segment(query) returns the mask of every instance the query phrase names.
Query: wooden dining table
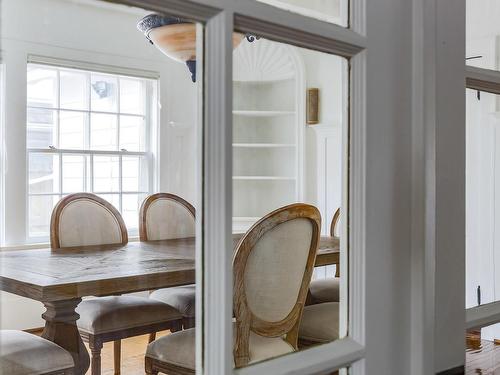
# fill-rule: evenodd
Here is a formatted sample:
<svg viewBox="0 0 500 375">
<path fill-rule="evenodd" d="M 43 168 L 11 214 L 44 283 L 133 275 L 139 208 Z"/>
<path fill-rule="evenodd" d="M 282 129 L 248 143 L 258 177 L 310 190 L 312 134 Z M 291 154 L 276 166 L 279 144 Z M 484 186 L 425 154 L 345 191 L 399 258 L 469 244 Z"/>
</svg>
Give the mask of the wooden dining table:
<svg viewBox="0 0 500 375">
<path fill-rule="evenodd" d="M 144 242 L 130 242 L 124 245 L 91 246 L 57 249 L 44 248 L 40 249 L 0 251 L 0 290 L 38 301 L 44 304 L 46 311 L 42 316 L 45 321 L 42 337 L 56 343 L 71 353 L 75 362 L 75 374 L 85 374 L 89 366 L 89 356 L 78 331 L 76 323 L 80 316 L 74 311 L 84 296 L 96 296 L 116 295 L 195 283 L 195 238 L 184 238 L 168 240 Z M 316 266 L 339 264 L 339 238 L 325 236 L 321 238 L 316 260 Z M 233 242 L 235 246 L 243 234 L 233 234 Z"/>
</svg>

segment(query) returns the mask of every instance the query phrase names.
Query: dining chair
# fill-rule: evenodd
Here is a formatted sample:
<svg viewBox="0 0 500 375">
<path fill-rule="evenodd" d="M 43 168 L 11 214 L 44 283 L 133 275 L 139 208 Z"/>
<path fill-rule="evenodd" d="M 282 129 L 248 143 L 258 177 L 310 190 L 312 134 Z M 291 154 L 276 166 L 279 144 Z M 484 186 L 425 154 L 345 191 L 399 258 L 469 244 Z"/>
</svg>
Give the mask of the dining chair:
<svg viewBox="0 0 500 375">
<path fill-rule="evenodd" d="M 71 354 L 56 344 L 43 338 L 23 331 L 5 330 L 0 330 L 0 374 L 11 375 L 73 375 L 74 362 Z"/>
<path fill-rule="evenodd" d="M 311 305 L 304 307 L 303 313 L 299 329 L 299 347 L 307 347 L 319 344 L 333 341 L 339 338 L 339 302 L 327 302 Z"/>
<path fill-rule="evenodd" d="M 298 330 L 319 243 L 320 223 L 320 213 L 314 206 L 303 204 L 293 204 L 273 211 L 255 223 L 239 241 L 233 259 L 233 276 L 234 286 L 233 307 L 234 311 L 233 342 L 233 351 L 234 365 L 238 368 L 260 361 L 292 352 L 298 350 Z M 172 375 L 195 374 L 195 329 L 192 328 L 161 337 L 148 345 L 145 362 L 146 373 L 150 375 L 162 372 Z"/>
<path fill-rule="evenodd" d="M 340 274 L 339 269 L 339 265 L 336 265 L 336 270 L 335 277 L 329 277 L 331 278 L 313 280 L 310 285 L 309 292 L 308 304 L 313 304 L 327 302 L 339 302 L 339 278 Z M 340 207 L 335 212 L 330 225 L 330 237 L 339 237 L 338 229 L 338 225 L 340 217 Z"/>
<path fill-rule="evenodd" d="M 182 198 L 176 195 L 168 193 L 157 193 L 149 196 L 142 203 L 139 214 L 139 232 L 141 241 L 152 241 L 191 237 L 195 237 L 195 208 L 188 202 Z M 194 327 L 195 315 L 195 284 L 188 285 L 161 289 L 153 291 L 150 295 L 151 299 L 163 302 L 177 309 L 182 315 L 182 325 L 173 330 L 185 329 Z M 150 342 L 154 340 L 156 334 L 152 333 L 150 336 Z"/>
<path fill-rule="evenodd" d="M 144 297 L 126 295 L 91 298 L 82 301 L 75 311 L 81 316 L 76 323 L 83 340 L 89 343 L 91 354 L 91 375 L 97 375 L 101 374 L 101 350 L 105 342 L 114 341 L 114 373 L 120 375 L 121 339 L 137 336 L 168 329 L 178 321 L 181 317 L 177 310 L 164 303 Z M 51 223 L 51 248 L 64 248 L 106 245 L 125 245 L 128 241 L 127 229 L 122 217 L 115 207 L 102 198 L 90 193 L 77 193 L 66 196 L 59 201 L 52 212 Z M 111 256 L 107 261 L 112 265 L 113 260 Z"/>
</svg>

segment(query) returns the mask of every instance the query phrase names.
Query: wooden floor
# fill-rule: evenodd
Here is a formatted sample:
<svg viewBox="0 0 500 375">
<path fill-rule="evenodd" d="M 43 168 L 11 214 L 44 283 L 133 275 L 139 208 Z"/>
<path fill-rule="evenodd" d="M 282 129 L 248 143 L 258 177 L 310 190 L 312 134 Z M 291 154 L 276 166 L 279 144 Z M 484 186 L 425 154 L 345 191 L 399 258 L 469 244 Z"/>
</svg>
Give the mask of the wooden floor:
<svg viewBox="0 0 500 375">
<path fill-rule="evenodd" d="M 136 375 L 145 374 L 144 369 L 144 357 L 148 342 L 149 335 L 135 337 L 122 340 L 121 371 L 121 375 Z M 113 362 L 113 342 L 105 343 L 101 353 L 102 359 L 102 375 L 114 375 Z M 157 333 L 157 338 L 169 333 L 168 331 Z M 90 375 L 90 369 L 86 374 Z M 86 348 L 90 351 L 87 344 Z"/>
<path fill-rule="evenodd" d="M 474 334 L 468 334 L 467 337 L 466 364 L 465 375 L 500 375 L 500 345 L 494 343 L 490 341 L 480 339 L 480 337 Z"/>
</svg>

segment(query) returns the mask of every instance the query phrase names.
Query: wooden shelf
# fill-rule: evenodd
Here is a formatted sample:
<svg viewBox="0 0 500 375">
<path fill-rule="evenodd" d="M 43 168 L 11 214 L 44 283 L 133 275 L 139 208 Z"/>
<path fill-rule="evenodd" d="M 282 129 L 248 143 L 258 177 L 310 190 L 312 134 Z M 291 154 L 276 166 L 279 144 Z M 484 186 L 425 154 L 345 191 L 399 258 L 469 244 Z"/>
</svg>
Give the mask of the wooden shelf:
<svg viewBox="0 0 500 375">
<path fill-rule="evenodd" d="M 277 176 L 233 176 L 233 180 L 265 180 L 274 181 L 278 180 L 287 181 L 295 181 L 296 179 L 295 177 Z"/>
<path fill-rule="evenodd" d="M 256 117 L 264 117 L 285 116 L 294 115 L 297 113 L 294 111 L 277 111 L 257 110 L 233 110 L 233 115 L 237 116 Z"/>
<path fill-rule="evenodd" d="M 297 146 L 295 144 L 281 143 L 233 143 L 233 147 L 238 148 L 293 148 Z"/>
</svg>

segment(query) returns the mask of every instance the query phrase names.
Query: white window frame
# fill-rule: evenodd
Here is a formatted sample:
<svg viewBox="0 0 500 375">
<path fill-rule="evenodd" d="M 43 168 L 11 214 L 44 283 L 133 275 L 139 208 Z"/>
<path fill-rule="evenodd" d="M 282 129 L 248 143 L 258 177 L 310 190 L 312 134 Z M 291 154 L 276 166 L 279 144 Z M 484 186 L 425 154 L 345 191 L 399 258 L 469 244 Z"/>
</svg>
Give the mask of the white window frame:
<svg viewBox="0 0 500 375">
<path fill-rule="evenodd" d="M 62 155 L 68 155 L 89 156 L 89 172 L 86 167 L 84 179 L 90 178 L 90 192 L 94 192 L 93 183 L 93 156 L 108 156 L 119 157 L 119 190 L 114 192 L 102 191 L 95 192 L 97 194 L 107 195 L 111 194 L 119 196 L 119 204 L 116 208 L 122 213 L 123 195 L 132 194 L 146 195 L 152 193 L 154 189 L 153 182 L 156 174 L 153 157 L 155 143 L 151 138 L 152 131 L 156 132 L 158 125 L 157 119 L 152 118 L 152 109 L 154 98 L 158 98 L 159 92 L 159 75 L 156 73 L 120 67 L 113 67 L 85 62 L 79 62 L 40 56 L 30 55 L 27 62 L 27 68 L 30 64 L 51 67 L 55 69 L 71 69 L 115 76 L 121 76 L 156 81 L 156 87 L 151 83 L 147 81 L 145 94 L 146 98 L 144 115 L 132 115 L 143 117 L 145 125 L 145 146 L 144 151 L 131 151 L 115 150 L 107 151 L 87 149 L 33 148 L 26 147 L 26 212 L 25 217 L 26 243 L 47 243 L 50 236 L 30 236 L 29 229 L 29 201 L 31 196 L 55 196 L 60 197 L 64 195 L 62 188 Z M 31 153 L 38 154 L 59 155 L 59 193 L 29 193 L 29 161 Z M 122 158 L 128 156 L 138 156 L 146 158 L 148 169 L 147 191 L 122 192 Z M 118 97 L 118 110 L 114 112 L 104 112 L 88 110 L 75 110 L 77 112 L 90 114 L 95 113 L 114 114 L 118 116 L 117 146 L 119 143 L 119 118 L 121 114 L 130 115 L 126 113 L 119 112 L 119 94 Z M 59 105 L 53 108 L 37 107 L 28 107 L 26 102 L 26 108 L 72 111 L 73 110 L 61 109 Z M 131 237 L 138 235 L 138 227 L 128 231 Z M 60 82 L 58 72 L 58 83 L 57 96 L 60 96 L 59 86 Z M 59 129 L 59 123 L 56 128 Z"/>
<path fill-rule="evenodd" d="M 365 66 L 366 62 L 365 13 L 365 0 L 350 0 L 351 28 L 329 24 L 254 1 L 212 0 L 199 1 L 155 0 L 119 0 L 117 2 L 178 16 L 205 24 L 204 35 L 204 117 L 203 138 L 199 138 L 199 149 L 203 149 L 203 168 L 198 180 L 204 182 L 202 196 L 203 215 L 198 215 L 198 233 L 201 237 L 197 251 L 198 266 L 197 279 L 197 324 L 198 330 L 196 348 L 197 357 L 196 368 L 198 374 L 313 374 L 346 367 L 358 361 L 351 369 L 353 374 L 364 374 L 363 361 L 359 362 L 364 356 L 365 331 L 364 327 L 365 317 L 365 171 Z M 348 337 L 314 348 L 238 370 L 233 370 L 232 337 L 232 238 L 232 33 L 235 28 L 281 42 L 350 58 L 350 139 L 349 146 L 350 161 L 348 189 L 344 189 L 343 203 L 350 201 L 349 220 L 344 221 L 344 232 L 347 227 L 356 228 L 349 233 L 349 248 L 357 251 L 343 252 L 342 266 L 349 276 L 349 304 Z"/>
<path fill-rule="evenodd" d="M 500 71 L 475 67 L 471 66 L 466 66 L 466 88 L 486 92 L 497 95 L 500 95 Z M 500 322 L 500 301 L 493 302 L 478 306 L 471 307 L 466 309 L 466 329 L 475 329 L 488 326 Z"/>
<path fill-rule="evenodd" d="M 5 239 L 5 226 L 4 222 L 5 214 L 5 198 L 4 194 L 5 190 L 5 170 L 6 166 L 5 159 L 5 126 L 4 122 L 5 116 L 4 106 L 5 84 L 5 66 L 2 59 L 0 54 L 0 247 L 3 246 Z"/>
</svg>

